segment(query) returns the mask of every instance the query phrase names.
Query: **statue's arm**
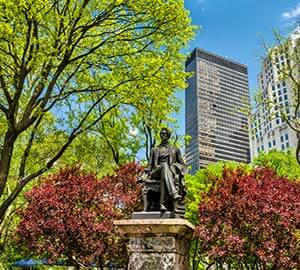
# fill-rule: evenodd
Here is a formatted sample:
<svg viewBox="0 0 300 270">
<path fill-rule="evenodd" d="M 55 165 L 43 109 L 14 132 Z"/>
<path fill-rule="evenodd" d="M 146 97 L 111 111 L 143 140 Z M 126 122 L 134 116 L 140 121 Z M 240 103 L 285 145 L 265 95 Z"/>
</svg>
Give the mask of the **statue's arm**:
<svg viewBox="0 0 300 270">
<path fill-rule="evenodd" d="M 186 166 L 186 165 L 181 154 L 181 152 L 179 148 L 177 148 L 176 154 L 176 158 L 177 162 L 181 164 Z"/>
<path fill-rule="evenodd" d="M 183 158 L 179 149 L 177 147 L 176 154 L 176 159 L 177 167 L 183 176 L 184 175 L 188 172 L 188 167 Z"/>
</svg>

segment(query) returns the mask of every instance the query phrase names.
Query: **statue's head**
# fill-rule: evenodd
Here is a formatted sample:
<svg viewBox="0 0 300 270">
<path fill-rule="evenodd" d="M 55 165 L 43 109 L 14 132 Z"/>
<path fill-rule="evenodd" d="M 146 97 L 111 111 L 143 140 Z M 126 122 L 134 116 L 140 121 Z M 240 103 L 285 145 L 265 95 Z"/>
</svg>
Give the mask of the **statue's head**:
<svg viewBox="0 0 300 270">
<path fill-rule="evenodd" d="M 171 134 L 170 130 L 166 128 L 162 128 L 160 132 L 160 137 L 162 142 L 164 141 L 168 141 L 171 136 Z"/>
</svg>

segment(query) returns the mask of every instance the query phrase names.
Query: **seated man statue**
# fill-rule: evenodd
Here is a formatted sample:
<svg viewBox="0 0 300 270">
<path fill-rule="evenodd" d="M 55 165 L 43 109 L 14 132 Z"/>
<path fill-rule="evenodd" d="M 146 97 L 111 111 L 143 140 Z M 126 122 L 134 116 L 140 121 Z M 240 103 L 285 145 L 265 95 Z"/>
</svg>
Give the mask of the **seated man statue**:
<svg viewBox="0 0 300 270">
<path fill-rule="evenodd" d="M 183 201 L 185 194 L 184 176 L 187 171 L 187 167 L 183 160 L 179 149 L 168 142 L 171 136 L 171 132 L 167 128 L 163 128 L 160 132 L 161 143 L 156 147 L 151 150 L 149 164 L 146 170 L 150 179 L 155 179 L 160 181 L 160 197 L 159 204 L 161 212 L 167 211 L 175 211 L 175 202 Z"/>
</svg>

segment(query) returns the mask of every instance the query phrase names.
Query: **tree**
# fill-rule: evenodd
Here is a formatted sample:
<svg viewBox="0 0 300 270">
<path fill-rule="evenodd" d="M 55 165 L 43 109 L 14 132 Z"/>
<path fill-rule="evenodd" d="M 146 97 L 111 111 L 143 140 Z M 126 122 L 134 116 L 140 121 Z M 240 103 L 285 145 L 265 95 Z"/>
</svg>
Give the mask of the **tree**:
<svg viewBox="0 0 300 270">
<path fill-rule="evenodd" d="M 145 138 L 143 144 L 147 161 L 149 162 L 151 149 L 155 146 L 156 143 L 159 138 L 158 132 L 161 128 L 166 127 L 166 122 L 169 129 L 172 124 L 176 123 L 176 119 L 170 116 L 171 113 L 178 112 L 180 108 L 180 101 L 174 96 L 170 96 L 168 99 L 168 103 L 163 104 L 155 102 L 155 99 L 147 97 L 144 97 L 143 103 L 141 103 L 141 107 L 139 111 L 135 116 L 134 121 L 136 128 L 141 131 L 141 132 Z M 160 110 L 160 113 L 154 113 Z M 175 141 L 176 144 L 176 138 Z"/>
<path fill-rule="evenodd" d="M 19 217 L 15 214 L 20 208 L 24 206 L 25 202 L 24 196 L 19 196 L 10 206 L 6 212 L 3 222 L 0 225 L 0 248 L 1 252 L 0 257 L 0 268 L 6 269 L 7 267 L 4 265 L 10 257 L 16 253 L 14 244 L 12 242 L 12 235 L 19 221 Z M 54 136 L 44 137 L 44 140 L 40 140 L 41 137 L 44 130 L 40 130 L 37 134 L 37 138 L 35 145 L 31 152 L 31 156 L 27 162 L 28 166 L 33 170 L 36 169 L 37 164 L 46 157 L 48 156 L 47 152 L 51 152 L 55 143 Z M 21 159 L 21 155 L 22 143 L 24 143 L 24 140 L 19 140 L 15 143 L 15 147 L 11 164 L 11 168 L 5 190 L 3 195 L 0 199 L 0 205 L 4 202 L 7 197 L 13 190 L 17 181 L 18 176 L 17 171 L 19 164 L 15 161 Z M 45 117 L 44 125 L 45 129 L 50 128 L 52 122 L 50 117 Z M 24 189 L 24 191 L 29 190 L 35 182 L 31 182 Z M 6 123 L 0 114 L 0 125 Z M 2 138 L 5 130 L 0 128 L 0 138 Z M 56 140 L 59 141 L 60 138 L 57 136 Z"/>
<path fill-rule="evenodd" d="M 125 106 L 134 116 L 142 107 L 145 97 L 154 100 L 157 110 L 152 114 L 161 114 L 159 104 L 169 104 L 169 98 L 177 87 L 184 88 L 185 73 L 182 69 L 183 57 L 180 51 L 194 33 L 187 13 L 184 9 L 183 1 L 177 0 L 159 1 L 115 0 L 100 1 L 92 0 L 0 0 L 0 7 L 0 89 L 0 118 L 4 120 L 1 136 L 0 161 L 0 222 L 4 219 L 6 211 L 18 195 L 29 182 L 49 170 L 61 157 L 77 137 L 92 129 L 96 125 L 101 125 L 105 117 L 115 109 L 122 111 Z M 9 192 L 6 185 L 10 181 L 14 182 Z M 14 179 L 9 179 L 11 172 L 18 176 Z M 37 161 L 32 167 L 29 161 L 33 159 Z M 51 125 L 47 125 L 46 118 L 51 119 Z M 41 144 L 46 146 L 47 151 L 43 151 Z M 41 151 L 44 156 L 40 157 Z"/>
<path fill-rule="evenodd" d="M 198 251 L 203 260 L 209 259 L 207 269 L 214 264 L 223 269 L 224 264 L 235 269 L 298 269 L 300 265 L 300 253 L 297 236 L 300 224 L 299 210 L 297 206 L 300 202 L 300 185 L 296 182 L 292 182 L 285 178 L 277 176 L 273 171 L 265 168 L 257 168 L 248 173 L 241 169 L 233 170 L 224 170 L 222 179 L 218 183 L 215 189 L 205 196 L 199 207 L 199 221 L 194 234 L 199 240 Z"/>
<path fill-rule="evenodd" d="M 141 171 L 141 167 L 133 163 L 129 163 L 118 169 L 114 175 L 105 177 L 99 181 L 93 174 L 86 174 L 77 167 L 63 169 L 58 173 L 49 176 L 38 186 L 29 191 L 26 195 L 28 205 L 21 212 L 21 221 L 17 229 L 18 242 L 28 248 L 29 255 L 37 255 L 41 258 L 46 258 L 51 262 L 66 258 L 75 265 L 90 265 L 94 263 L 102 269 L 110 261 L 123 265 L 128 258 L 126 251 L 126 238 L 121 237 L 113 230 L 113 219 L 127 218 L 140 203 L 141 188 L 136 181 L 137 174 Z"/>
<path fill-rule="evenodd" d="M 267 167 L 274 170 L 276 174 L 276 175 L 285 177 L 291 180 L 300 181 L 300 167 L 296 159 L 295 160 L 295 155 L 293 152 L 289 151 L 285 152 L 276 150 L 271 150 L 271 151 L 267 153 L 263 152 L 260 153 L 259 156 L 254 159 L 253 164 L 254 166 L 263 167 Z"/>
<path fill-rule="evenodd" d="M 66 151 L 60 159 L 58 164 L 61 166 L 71 166 L 79 163 L 84 170 L 92 172 L 100 177 L 113 172 L 119 166 L 134 161 L 136 155 L 142 146 L 141 135 L 136 134 L 134 127 L 130 126 L 131 120 L 118 110 L 113 110 L 104 117 L 102 121 L 93 127 L 87 132 L 80 135 Z"/>
<path fill-rule="evenodd" d="M 246 164 L 242 165 L 238 163 L 230 161 L 224 161 L 210 164 L 205 168 L 200 169 L 193 175 L 186 174 L 185 179 L 187 191 L 186 200 L 186 212 L 185 216 L 192 224 L 197 225 L 199 221 L 199 205 L 207 195 L 212 189 L 216 188 L 216 184 L 222 179 L 223 169 L 235 169 L 239 167 L 242 167 L 248 170 L 249 169 Z M 201 257 L 198 253 L 199 240 L 200 239 L 196 238 L 192 240 L 190 247 L 190 260 L 191 266 L 193 270 L 203 269 L 203 265 L 201 261 Z"/>
<path fill-rule="evenodd" d="M 187 190 L 187 194 L 186 196 L 187 200 L 186 205 L 186 218 L 194 224 L 197 224 L 199 218 L 198 213 L 199 215 L 199 205 L 206 193 L 213 189 L 218 181 L 222 178 L 223 170 L 226 169 L 234 169 L 241 165 L 238 163 L 230 161 L 219 161 L 221 162 L 213 163 L 209 164 L 206 168 L 202 168 L 197 171 L 194 175 L 187 174 L 185 177 L 185 181 Z"/>
</svg>

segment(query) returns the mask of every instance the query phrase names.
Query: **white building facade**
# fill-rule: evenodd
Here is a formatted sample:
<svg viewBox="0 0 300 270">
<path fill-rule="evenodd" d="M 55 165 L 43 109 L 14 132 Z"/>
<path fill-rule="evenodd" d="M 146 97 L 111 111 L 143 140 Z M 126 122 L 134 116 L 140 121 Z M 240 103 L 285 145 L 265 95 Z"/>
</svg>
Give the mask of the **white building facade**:
<svg viewBox="0 0 300 270">
<path fill-rule="evenodd" d="M 293 116 L 292 95 L 292 89 L 287 80 L 282 80 L 280 77 L 280 71 L 287 63 L 288 59 L 283 55 L 272 55 L 272 57 L 266 57 L 263 61 L 261 71 L 258 77 L 259 87 L 261 90 L 260 105 L 255 109 L 254 116 L 251 121 L 251 132 L 250 136 L 251 146 L 251 161 L 263 151 L 268 152 L 273 149 L 284 151 L 292 148 L 296 148 L 298 140 L 296 134 L 281 117 L 280 110 L 283 111 L 288 119 Z M 297 41 L 300 37 L 300 28 L 298 26 L 290 36 L 292 47 L 294 50 L 298 43 Z"/>
</svg>

